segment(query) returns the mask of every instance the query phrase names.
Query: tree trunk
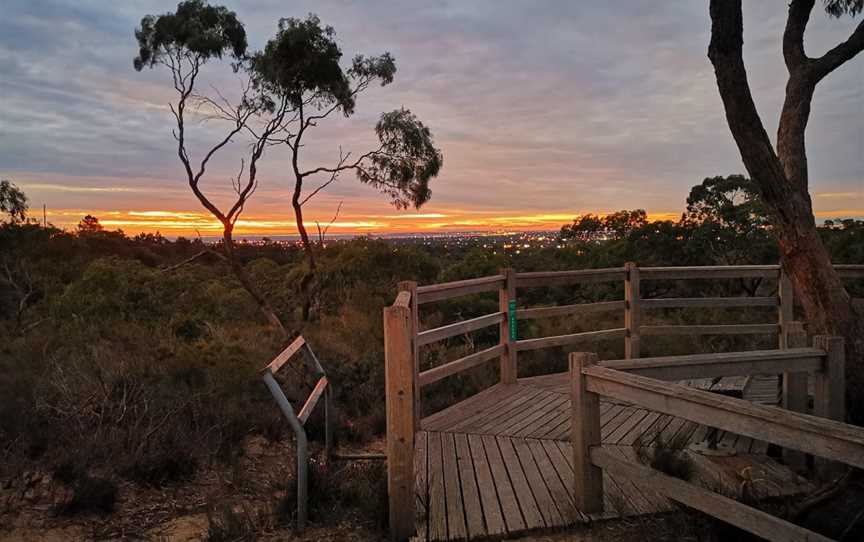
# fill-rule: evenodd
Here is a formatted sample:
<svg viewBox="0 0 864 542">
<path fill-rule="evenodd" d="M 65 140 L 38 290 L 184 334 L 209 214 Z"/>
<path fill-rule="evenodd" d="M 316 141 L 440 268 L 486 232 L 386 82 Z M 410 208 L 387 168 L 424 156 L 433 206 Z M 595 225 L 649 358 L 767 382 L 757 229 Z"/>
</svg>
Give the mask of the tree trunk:
<svg viewBox="0 0 864 542">
<path fill-rule="evenodd" d="M 314 251 L 314 246 L 310 239 L 305 226 L 300 198 L 302 191 L 302 179 L 298 178 L 295 182 L 295 190 L 292 199 L 292 205 L 295 216 L 295 220 L 309 267 L 307 271 L 302 277 L 300 285 L 300 292 L 303 299 L 302 312 L 302 317 L 304 321 L 309 321 L 311 317 L 311 310 L 313 293 L 311 291 L 316 272 L 316 263 Z"/>
<path fill-rule="evenodd" d="M 742 55 L 743 25 L 740 0 L 710 0 L 712 31 L 708 55 L 713 65 L 728 124 L 750 177 L 758 183 L 763 200 L 771 212 L 773 231 L 779 243 L 781 264 L 792 280 L 796 294 L 804 309 L 811 333 L 841 335 L 846 338 L 849 412 L 854 422 L 864 422 L 864 329 L 853 311 L 850 298 L 833 266 L 817 231 L 807 184 L 807 164 L 804 137 L 814 89 L 819 78 L 809 61 L 801 61 L 798 55 L 803 55 L 803 45 L 797 50 L 797 38 L 803 39 L 803 29 L 813 2 L 794 2 L 790 7 L 790 19 L 784 39 L 784 52 L 790 72 L 778 135 L 777 154 L 773 149 L 751 96 Z"/>
<path fill-rule="evenodd" d="M 223 242 L 225 255 L 234 274 L 243 287 L 253 299 L 259 309 L 273 328 L 279 333 L 280 337 L 283 341 L 289 337 L 283 324 L 272 308 L 267 300 L 254 284 L 251 278 L 242 263 L 236 257 L 234 252 L 233 235 L 233 224 L 223 224 Z"/>
</svg>

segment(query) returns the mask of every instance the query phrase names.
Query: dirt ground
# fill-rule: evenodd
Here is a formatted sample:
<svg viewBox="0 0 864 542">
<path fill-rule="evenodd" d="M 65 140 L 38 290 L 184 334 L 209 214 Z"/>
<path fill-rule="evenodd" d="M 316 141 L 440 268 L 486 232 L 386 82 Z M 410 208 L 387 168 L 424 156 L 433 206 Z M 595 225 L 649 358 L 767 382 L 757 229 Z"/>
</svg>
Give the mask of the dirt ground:
<svg viewBox="0 0 864 542">
<path fill-rule="evenodd" d="M 244 454 L 230 465 L 219 464 L 202 470 L 190 481 L 159 488 L 143 488 L 127 482 L 119 483 L 115 510 L 107 515 L 90 514 L 64 515 L 55 512 L 57 499 L 66 497 L 69 492 L 45 473 L 21 473 L 16 480 L 0 480 L 0 542 L 52 542 L 88 540 L 149 540 L 167 542 L 246 540 L 315 542 L 322 541 L 352 542 L 385 540 L 385 532 L 375 521 L 353 512 L 361 503 L 350 502 L 330 513 L 330 521 L 317 523 L 313 517 L 303 535 L 297 535 L 284 519 L 286 511 L 278 505 L 293 501 L 289 492 L 293 484 L 294 450 L 290 444 L 283 442 L 271 443 L 257 436 L 247 442 Z M 717 522 L 699 514 L 683 511 L 660 516 L 640 517 L 599 523 L 550 534 L 535 534 L 517 538 L 523 542 L 576 542 L 719 541 L 752 539 L 740 532 L 731 532 Z M 214 532 L 213 523 L 226 520 L 215 513 L 219 509 L 233 511 L 228 519 L 240 523 L 231 532 Z M 361 448 L 341 450 L 348 453 L 382 452 L 383 442 Z"/>
</svg>

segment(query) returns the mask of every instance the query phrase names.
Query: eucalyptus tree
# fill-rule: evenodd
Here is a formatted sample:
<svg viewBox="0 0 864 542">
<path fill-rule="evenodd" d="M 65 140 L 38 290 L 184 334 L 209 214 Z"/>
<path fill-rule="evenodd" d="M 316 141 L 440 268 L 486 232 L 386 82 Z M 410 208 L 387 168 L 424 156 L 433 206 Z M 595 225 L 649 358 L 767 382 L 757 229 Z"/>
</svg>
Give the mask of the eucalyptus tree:
<svg viewBox="0 0 864 542">
<path fill-rule="evenodd" d="M 0 212 L 8 216 L 8 221 L 13 224 L 27 221 L 27 212 L 29 208 L 27 197 L 24 192 L 11 181 L 6 179 L 0 180 Z"/>
<path fill-rule="evenodd" d="M 719 92 L 724 105 L 728 124 L 750 177 L 756 181 L 779 244 L 782 266 L 790 276 L 811 328 L 814 332 L 844 335 L 847 347 L 847 374 L 850 402 L 858 422 L 864 419 L 864 322 L 855 313 L 850 297 L 832 264 L 828 253 L 817 232 L 808 185 L 808 169 L 805 141 L 805 131 L 811 112 L 811 103 L 818 84 L 830 74 L 864 50 L 864 21 L 858 24 L 850 36 L 819 57 L 807 56 L 804 42 L 805 31 L 816 0 L 791 0 L 781 43 L 783 56 L 788 73 L 783 106 L 780 115 L 775 149 L 764 127 L 751 95 L 742 53 L 743 37 L 743 20 L 741 0 L 710 0 L 711 36 L 708 55 L 714 67 Z M 859 15 L 864 7 L 864 0 L 823 0 L 824 7 L 829 16 Z"/>
<path fill-rule="evenodd" d="M 285 332 L 283 324 L 235 255 L 233 235 L 237 222 L 258 185 L 258 166 L 272 134 L 277 133 L 291 122 L 292 105 L 285 99 L 270 100 L 256 91 L 247 71 L 247 36 L 244 26 L 235 13 L 222 6 L 212 6 L 201 0 L 187 0 L 178 4 L 176 11 L 157 16 L 145 15 L 135 33 L 140 52 L 134 60 L 135 70 L 158 67 L 169 71 L 177 99 L 169 105 L 176 125 L 172 132 L 177 144 L 177 154 L 182 165 L 189 188 L 200 203 L 221 225 L 223 255 L 240 283 L 251 296 L 270 323 L 284 336 Z M 202 184 L 210 160 L 239 136 L 255 134 L 238 165 L 238 173 L 231 180 L 234 196 L 230 205 L 220 207 L 212 195 L 205 193 Z M 234 71 L 243 77 L 241 97 L 231 101 L 215 88 L 211 94 L 201 93 L 197 87 L 205 65 L 226 55 L 231 59 Z M 196 160 L 188 148 L 190 117 L 206 120 L 215 119 L 225 122 L 224 132 Z"/>
<path fill-rule="evenodd" d="M 386 86 L 393 81 L 396 70 L 395 59 L 388 53 L 371 57 L 356 55 L 347 68 L 341 65 L 342 53 L 332 27 L 323 25 L 317 16 L 309 15 L 306 19 L 286 18 L 280 20 L 276 34 L 261 51 L 251 56 L 250 63 L 256 86 L 274 102 L 286 101 L 294 112 L 293 123 L 269 138 L 271 142 L 286 146 L 290 155 L 292 192 L 291 202 L 297 228 L 307 257 L 308 269 L 300 287 L 306 292 L 314 277 L 316 267 L 315 248 L 304 223 L 303 206 L 334 182 L 345 172 L 354 172 L 359 182 L 376 188 L 386 195 L 397 208 L 420 207 L 431 198 L 430 182 L 441 170 L 443 159 L 441 151 L 435 147 L 430 130 L 409 110 L 403 108 L 382 114 L 374 128 L 378 142 L 374 147 L 360 152 L 345 152 L 339 146 L 338 155 L 331 164 L 308 166 L 304 158 L 308 150 L 307 135 L 327 118 L 340 114 L 347 118 L 354 114 L 358 96 L 375 84 Z M 317 186 L 308 191 L 307 182 L 318 179 Z M 308 317 L 308 303 L 303 314 Z"/>
</svg>

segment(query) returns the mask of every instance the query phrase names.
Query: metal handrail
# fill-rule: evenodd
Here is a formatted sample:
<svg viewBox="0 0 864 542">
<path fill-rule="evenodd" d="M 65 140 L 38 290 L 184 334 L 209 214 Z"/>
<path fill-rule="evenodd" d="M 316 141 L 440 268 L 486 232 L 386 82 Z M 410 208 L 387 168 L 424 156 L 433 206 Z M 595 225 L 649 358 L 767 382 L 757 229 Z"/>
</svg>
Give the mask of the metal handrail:
<svg viewBox="0 0 864 542">
<path fill-rule="evenodd" d="M 308 440 L 304 424 L 322 396 L 324 397 L 325 421 L 325 455 L 329 458 L 332 438 L 332 394 L 325 370 L 304 338 L 299 336 L 261 371 L 263 381 L 270 391 L 296 436 L 297 442 L 297 531 L 303 530 L 308 517 Z M 306 362 L 311 362 L 313 373 L 317 380 L 312 392 L 303 405 L 298 415 L 275 378 L 275 374 L 284 364 L 301 351 L 305 354 Z"/>
</svg>

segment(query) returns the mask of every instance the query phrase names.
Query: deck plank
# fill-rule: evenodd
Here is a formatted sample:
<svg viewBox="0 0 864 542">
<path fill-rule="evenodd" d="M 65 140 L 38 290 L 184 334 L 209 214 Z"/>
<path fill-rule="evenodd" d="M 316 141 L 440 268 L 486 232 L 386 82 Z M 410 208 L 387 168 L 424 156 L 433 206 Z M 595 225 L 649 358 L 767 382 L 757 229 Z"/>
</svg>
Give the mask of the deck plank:
<svg viewBox="0 0 864 542">
<path fill-rule="evenodd" d="M 518 458 L 518 462 L 521 466 L 529 485 L 530 490 L 534 495 L 541 513 L 547 526 L 556 526 L 565 524 L 556 506 L 555 501 L 548 489 L 540 471 L 528 446 L 524 439 L 498 437 L 499 444 L 513 447 Z M 512 464 L 508 462 L 508 467 Z"/>
<path fill-rule="evenodd" d="M 508 416 L 496 418 L 491 420 L 479 428 L 480 432 L 488 431 L 492 431 L 496 434 L 510 434 L 511 427 L 520 427 L 526 422 L 534 419 L 550 408 L 552 404 L 560 400 L 561 396 L 556 394 L 542 392 L 527 403 L 514 410 L 510 411 Z"/>
<path fill-rule="evenodd" d="M 528 480 L 510 439 L 505 437 L 489 437 L 489 441 L 484 436 L 484 444 L 490 443 L 487 449 L 491 446 L 495 446 L 499 450 L 502 462 L 511 481 L 528 529 L 544 527 L 547 523 L 541 511 L 542 506 L 531 490 Z"/>
<path fill-rule="evenodd" d="M 518 413 L 522 409 L 524 404 L 528 404 L 544 392 L 526 387 L 519 387 L 512 397 L 513 400 L 499 401 L 496 404 L 490 405 L 481 413 L 475 416 L 467 418 L 451 427 L 452 430 L 462 430 L 462 431 L 482 434 L 487 433 L 498 424 L 511 418 Z"/>
<path fill-rule="evenodd" d="M 416 506 L 415 510 L 417 531 L 416 536 L 416 540 L 426 541 L 428 538 L 429 502 L 428 469 L 428 452 L 427 448 L 428 436 L 428 432 L 424 431 L 419 431 L 416 436 L 415 447 L 415 465 L 416 479 L 415 484 Z"/>
<path fill-rule="evenodd" d="M 428 529 L 429 539 L 434 541 L 447 540 L 447 513 L 444 480 L 441 433 L 428 433 L 429 474 L 428 478 L 429 490 L 429 525 Z"/>
<path fill-rule="evenodd" d="M 576 519 L 583 522 L 588 520 L 587 516 L 575 507 L 574 484 L 575 484 L 573 471 L 564 454 L 572 455 L 572 450 L 569 443 L 544 439 L 539 441 L 545 449 L 552 464 L 570 498 L 577 516 Z M 562 449 L 566 447 L 566 452 Z"/>
<path fill-rule="evenodd" d="M 544 481 L 548 490 L 551 495 L 561 517 L 563 525 L 571 525 L 581 520 L 580 515 L 575 507 L 575 503 L 572 496 L 566 489 L 542 443 L 536 439 L 527 439 L 525 440 Z"/>
<path fill-rule="evenodd" d="M 454 433 L 442 433 L 443 470 L 446 501 L 448 540 L 460 540 L 466 538 L 467 533 L 464 506 L 456 453 Z"/>
<path fill-rule="evenodd" d="M 649 411 L 641 408 L 634 411 L 632 415 L 614 430 L 615 431 L 610 432 L 608 437 L 604 442 L 611 444 L 617 444 L 637 425 L 648 415 Z"/>
<path fill-rule="evenodd" d="M 509 483 L 505 486 L 501 485 L 500 493 L 502 502 L 499 502 L 499 491 L 496 487 L 480 435 L 466 435 L 466 441 L 469 448 L 476 477 L 479 497 L 483 515 L 485 527 L 489 535 L 499 535 L 507 533 L 507 528 L 502 511 L 502 504 L 505 504 L 506 514 L 515 514 L 521 522 L 521 514 Z"/>
<path fill-rule="evenodd" d="M 457 461 L 462 494 L 468 538 L 474 538 L 484 536 L 486 532 L 483 510 L 475 474 L 475 469 L 466 434 L 454 434 Z"/>
<path fill-rule="evenodd" d="M 453 421 L 476 414 L 478 410 L 482 411 L 490 405 L 510 397 L 512 390 L 507 386 L 497 384 L 491 387 L 465 399 L 457 403 L 425 417 L 421 421 L 421 429 L 432 431 L 438 431 L 445 428 L 449 428 Z"/>
<path fill-rule="evenodd" d="M 413 540 L 430 542 L 512 536 L 532 530 L 565 526 L 589 519 L 575 507 L 572 447 L 569 442 L 571 415 L 568 374 L 522 379 L 515 385 L 498 385 L 423 420 L 422 428 L 436 427 L 439 431 L 418 431 L 415 465 L 417 476 L 417 535 Z M 813 485 L 765 455 L 767 443 L 720 430 L 717 439 L 736 448 L 738 454 L 730 457 L 710 457 L 687 452 L 694 460 L 697 472 L 695 480 L 728 491 L 740 491 L 742 484 L 764 498 L 799 494 Z M 694 422 L 616 401 L 600 400 L 602 446 L 622 459 L 637 460 L 636 447 L 687 444 L 703 440 L 710 428 Z M 678 505 L 661 495 L 628 479 L 619 479 L 604 472 L 604 513 L 589 515 L 592 520 L 676 510 Z"/>
</svg>

